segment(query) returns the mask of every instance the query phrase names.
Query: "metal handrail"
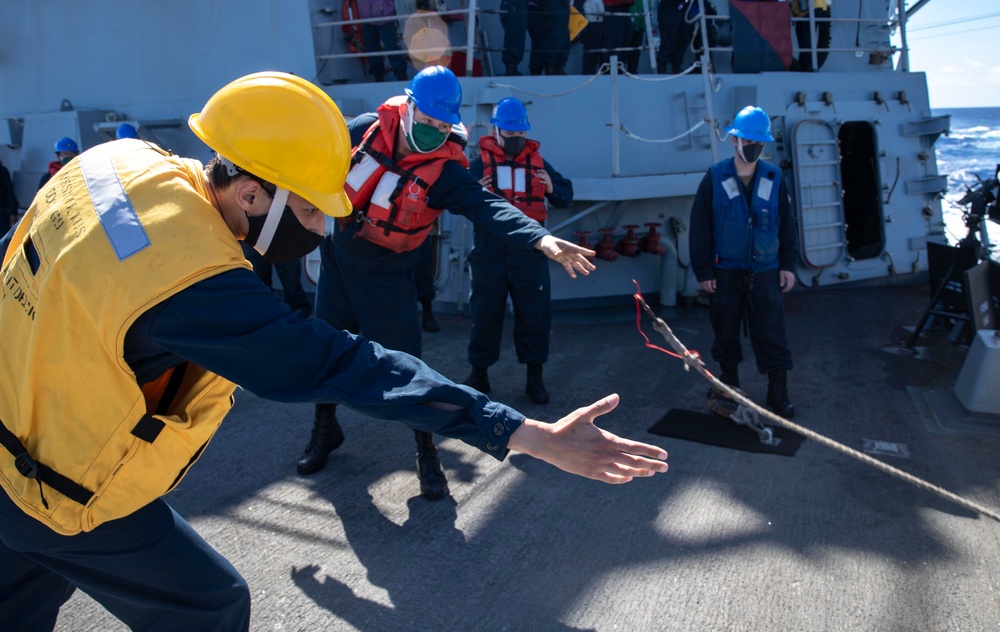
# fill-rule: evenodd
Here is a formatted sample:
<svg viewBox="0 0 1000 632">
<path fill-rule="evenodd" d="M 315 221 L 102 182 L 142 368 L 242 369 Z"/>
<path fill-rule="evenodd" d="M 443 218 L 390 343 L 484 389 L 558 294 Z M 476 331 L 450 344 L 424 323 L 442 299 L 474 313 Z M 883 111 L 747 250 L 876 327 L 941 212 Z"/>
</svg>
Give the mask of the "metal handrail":
<svg viewBox="0 0 1000 632">
<path fill-rule="evenodd" d="M 475 20 L 477 0 L 470 0 L 469 8 L 437 11 L 419 11 L 409 14 L 345 20 L 324 21 L 315 23 L 313 28 L 339 27 L 350 25 L 386 22 L 404 20 L 413 16 L 420 16 L 433 15 L 437 16 L 458 15 L 468 15 L 472 18 L 467 20 L 467 43 L 463 45 L 454 45 L 449 42 L 448 50 L 466 51 L 466 76 L 471 76 L 473 71 L 475 32 Z M 379 57 L 395 54 L 431 53 L 438 52 L 439 49 L 405 49 L 407 50 L 348 53 L 333 53 L 317 55 L 317 60 L 343 59 Z"/>
<path fill-rule="evenodd" d="M 809 2 L 809 15 L 805 17 L 791 17 L 792 24 L 809 21 L 810 28 L 812 67 L 818 67 L 817 55 L 821 52 L 834 53 L 852 52 L 902 54 L 897 69 L 904 72 L 909 69 L 906 29 L 907 14 L 904 0 L 897 0 L 897 18 L 887 19 L 834 17 L 824 18 L 816 17 L 813 4 Z M 858 47 L 822 48 L 816 46 L 816 24 L 825 23 L 862 23 L 881 24 L 891 29 L 900 28 L 901 46 L 865 48 Z M 504 12 L 495 9 L 483 10 L 477 6 L 479 0 L 470 0 L 468 8 L 433 11 L 418 11 L 408 14 L 348 20 L 332 20 L 315 23 L 314 28 L 338 27 L 357 24 L 382 23 L 390 20 L 403 21 L 410 17 L 431 14 L 438 16 L 464 16 L 467 25 L 466 44 L 462 45 L 449 44 L 449 50 L 464 51 L 466 55 L 466 76 L 472 76 L 474 52 L 483 48 L 475 46 L 478 15 L 482 13 L 497 14 Z M 704 0 L 698 0 L 699 13 L 696 19 L 700 23 L 699 33 L 701 37 L 703 53 L 733 51 L 731 46 L 708 46 L 707 28 L 709 21 L 718 22 L 730 21 L 730 16 L 705 14 Z M 656 53 L 652 41 L 653 25 L 648 1 L 644 8 L 646 43 L 642 48 L 648 48 L 651 66 L 656 67 Z M 373 52 L 317 54 L 317 60 L 360 58 L 384 56 L 396 51 L 377 51 Z M 400 50 L 397 54 L 435 52 L 439 49 Z M 707 64 L 703 64 L 703 71 L 711 70 Z"/>
<path fill-rule="evenodd" d="M 816 18 L 813 2 L 809 2 L 809 15 L 805 17 L 791 17 L 792 24 L 806 22 L 810 24 L 810 50 L 813 68 L 818 67 L 818 52 L 902 53 L 897 71 L 908 71 L 905 0 L 897 0 L 897 18 L 890 19 L 856 18 Z M 818 48 L 816 24 L 823 23 L 874 23 L 889 28 L 900 27 L 901 47 L 849 48 Z M 705 0 L 688 0 L 697 3 L 699 13 L 695 19 L 699 25 L 698 34 L 701 40 L 698 65 L 701 71 L 706 108 L 704 123 L 717 133 L 709 134 L 712 160 L 717 163 L 719 154 L 719 123 L 714 112 L 711 53 L 733 51 L 733 46 L 709 46 L 708 26 L 710 20 L 722 22 L 731 20 L 729 15 L 706 15 Z M 462 45 L 448 45 L 448 50 L 466 52 L 465 76 L 472 76 L 475 51 L 488 49 L 476 46 L 476 30 L 479 13 L 497 14 L 504 12 L 491 9 L 484 11 L 478 7 L 478 0 L 469 0 L 468 8 L 437 11 L 419 11 L 409 14 L 391 16 L 389 20 L 404 21 L 413 16 L 432 14 L 438 16 L 464 15 L 466 24 L 466 43 Z M 393 54 L 432 53 L 441 51 L 435 48 L 317 55 L 318 60 L 377 57 Z M 616 55 L 611 65 L 610 80 L 612 84 L 612 129 L 627 136 L 632 136 L 623 124 L 618 124 L 618 105 L 614 87 L 625 72 L 619 73 Z M 644 47 L 648 46 L 651 65 L 656 67 L 656 56 L 652 41 L 652 20 L 648 0 L 643 11 L 647 41 Z M 316 23 L 314 27 L 319 28 L 389 21 L 384 17 L 352 20 L 335 20 Z M 617 177 L 619 169 L 618 133 L 613 140 L 612 172 Z"/>
</svg>

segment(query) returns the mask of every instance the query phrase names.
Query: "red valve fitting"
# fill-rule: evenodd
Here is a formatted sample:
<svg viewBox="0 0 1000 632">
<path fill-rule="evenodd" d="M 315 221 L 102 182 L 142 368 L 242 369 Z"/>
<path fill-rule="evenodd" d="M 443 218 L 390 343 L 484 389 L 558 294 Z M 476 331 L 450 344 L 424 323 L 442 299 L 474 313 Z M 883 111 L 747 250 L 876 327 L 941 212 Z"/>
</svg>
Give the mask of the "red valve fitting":
<svg viewBox="0 0 1000 632">
<path fill-rule="evenodd" d="M 615 248 L 622 256 L 635 257 L 639 254 L 638 241 L 634 231 L 639 225 L 624 225 L 623 228 L 627 229 L 627 234 L 617 243 Z"/>
<path fill-rule="evenodd" d="M 657 255 L 663 255 L 666 249 L 664 245 L 660 242 L 660 235 L 656 232 L 656 228 L 660 226 L 660 223 L 651 222 L 644 225 L 651 229 L 644 237 L 640 239 L 639 247 L 644 252 Z"/>
<path fill-rule="evenodd" d="M 612 233 L 614 232 L 614 228 L 601 228 L 598 232 L 602 233 L 602 237 L 595 248 L 597 254 L 597 258 L 611 262 L 617 259 L 618 255 L 615 251 L 615 245 L 611 237 Z"/>
<path fill-rule="evenodd" d="M 589 243 L 587 239 L 588 234 L 589 235 L 593 233 L 590 231 L 574 231 L 573 234 L 578 237 L 578 245 L 582 247 L 587 249 L 594 250 L 594 246 Z M 594 258 L 588 256 L 587 259 L 593 261 Z"/>
</svg>

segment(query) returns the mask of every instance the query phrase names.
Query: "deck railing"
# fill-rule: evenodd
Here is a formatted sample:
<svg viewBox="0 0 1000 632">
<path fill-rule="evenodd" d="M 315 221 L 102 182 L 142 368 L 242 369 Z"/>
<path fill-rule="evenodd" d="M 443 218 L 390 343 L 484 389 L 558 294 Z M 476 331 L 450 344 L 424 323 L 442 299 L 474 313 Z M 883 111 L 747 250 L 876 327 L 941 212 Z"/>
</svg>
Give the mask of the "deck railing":
<svg viewBox="0 0 1000 632">
<path fill-rule="evenodd" d="M 494 79 L 494 85 L 537 97 L 557 97 L 582 89 L 601 75 L 607 75 L 611 84 L 611 127 L 618 132 L 612 135 L 612 176 L 620 177 L 620 137 L 624 136 L 639 142 L 665 143 L 679 141 L 707 123 L 712 132 L 709 136 L 709 148 L 713 163 L 718 161 L 718 144 L 723 139 L 714 109 L 714 100 L 711 96 L 718 88 L 711 59 L 713 53 L 733 53 L 733 46 L 710 46 L 709 30 L 710 22 L 729 22 L 729 16 L 706 15 L 705 0 L 689 0 L 697 4 L 698 14 L 689 21 L 699 24 L 696 32 L 701 44 L 696 46 L 693 36 L 690 46 L 697 56 L 694 64 L 678 74 L 652 77 L 628 73 L 617 55 L 637 49 L 631 48 L 606 50 L 611 56 L 611 63 L 602 64 L 595 75 L 587 78 L 580 85 L 551 94 L 532 92 L 522 86 L 497 82 L 499 78 Z M 664 81 L 673 79 L 699 70 L 703 80 L 705 115 L 703 120 L 676 137 L 667 139 L 653 139 L 641 138 L 630 131 L 618 116 L 617 85 L 623 79 L 650 81 Z M 792 25 L 806 21 L 810 24 L 811 54 L 812 69 L 817 67 L 819 53 L 852 53 L 860 57 L 868 53 L 870 63 L 881 63 L 897 52 L 902 52 L 896 71 L 904 72 L 908 70 L 905 32 L 907 15 L 904 0 L 894 0 L 895 14 L 884 19 L 859 18 L 825 18 L 816 16 L 810 0 L 808 17 L 792 18 Z M 822 48 L 817 46 L 818 26 L 821 22 L 838 23 L 875 24 L 888 30 L 900 29 L 901 47 L 876 47 Z M 466 28 L 466 43 L 462 45 L 447 44 L 446 50 L 465 52 L 465 76 L 473 76 L 475 52 L 490 53 L 497 49 L 475 46 L 477 31 L 477 16 L 502 13 L 498 10 L 478 8 L 477 0 L 469 0 L 469 8 L 437 11 L 419 11 L 391 18 L 403 21 L 413 16 L 463 16 Z M 378 57 L 395 54 L 420 56 L 443 53 L 440 48 L 406 50 L 327 54 L 318 56 L 319 60 Z M 647 0 L 644 13 L 647 44 L 639 48 L 647 50 L 652 67 L 656 68 L 656 51 L 652 43 L 654 30 Z M 387 21 L 384 16 L 366 19 L 331 21 L 316 24 L 317 29 Z"/>
<path fill-rule="evenodd" d="M 914 11 L 906 12 L 904 0 L 894 0 L 895 12 L 884 19 L 832 17 L 817 17 L 811 0 L 807 17 L 792 17 L 792 26 L 805 22 L 809 24 L 811 67 L 817 68 L 819 53 L 853 53 L 859 57 L 867 54 L 873 62 L 887 59 L 899 52 L 900 58 L 894 70 L 905 72 L 909 70 L 908 51 L 906 36 L 906 20 Z M 461 16 L 466 26 L 465 44 L 447 43 L 447 50 L 465 53 L 465 76 L 473 76 L 475 54 L 496 52 L 502 49 L 476 45 L 479 20 L 485 15 L 500 15 L 501 9 L 481 9 L 477 0 L 470 0 L 467 8 L 435 11 L 419 10 L 412 13 L 393 16 L 389 18 L 404 23 L 408 18 Z M 875 24 L 890 31 L 900 30 L 900 46 L 852 47 L 818 47 L 818 26 L 828 22 L 832 29 L 835 24 Z M 688 22 L 697 23 L 696 35 L 701 41 L 697 47 L 692 39 L 691 48 L 701 58 L 703 71 L 711 72 L 711 53 L 733 53 L 733 46 L 709 46 L 709 30 L 713 23 L 719 25 L 729 21 L 729 15 L 706 15 L 705 0 L 689 0 L 698 6 L 697 15 Z M 657 67 L 654 37 L 656 31 L 648 0 L 644 5 L 645 40 L 638 50 L 646 50 L 652 69 Z M 320 61 L 356 58 L 381 57 L 397 51 L 371 51 L 321 54 L 316 57 Z M 315 24 L 315 28 L 333 28 L 370 23 L 383 23 L 388 20 L 385 16 L 362 19 L 322 21 Z M 399 50 L 398 54 L 419 56 L 440 53 L 440 48 L 411 49 Z M 621 55 L 637 49 L 627 47 L 602 50 L 607 53 Z"/>
</svg>

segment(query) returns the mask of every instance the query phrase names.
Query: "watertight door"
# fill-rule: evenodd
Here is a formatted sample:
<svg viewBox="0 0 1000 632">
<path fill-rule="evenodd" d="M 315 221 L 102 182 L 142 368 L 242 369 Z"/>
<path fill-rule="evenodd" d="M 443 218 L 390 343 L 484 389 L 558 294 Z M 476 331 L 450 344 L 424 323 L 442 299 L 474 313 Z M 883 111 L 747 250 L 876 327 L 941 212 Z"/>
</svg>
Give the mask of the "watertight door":
<svg viewBox="0 0 1000 632">
<path fill-rule="evenodd" d="M 816 119 L 806 119 L 794 124 L 791 136 L 796 199 L 798 208 L 801 253 L 804 261 L 809 267 L 818 269 L 833 266 L 843 259 L 846 253 L 845 218 L 843 204 L 842 183 L 840 179 L 840 156 L 836 129 L 830 123 Z"/>
</svg>

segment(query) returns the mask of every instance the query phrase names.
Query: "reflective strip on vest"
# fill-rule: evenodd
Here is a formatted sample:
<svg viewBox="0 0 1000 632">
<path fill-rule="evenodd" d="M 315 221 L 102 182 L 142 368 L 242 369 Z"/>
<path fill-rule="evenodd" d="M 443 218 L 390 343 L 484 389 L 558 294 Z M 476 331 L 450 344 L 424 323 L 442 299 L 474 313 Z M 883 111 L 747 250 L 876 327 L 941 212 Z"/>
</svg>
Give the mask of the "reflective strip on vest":
<svg viewBox="0 0 1000 632">
<path fill-rule="evenodd" d="M 501 190 L 511 190 L 515 193 L 526 193 L 526 170 L 520 167 L 514 168 L 508 165 L 497 165 L 495 169 L 496 170 L 497 188 Z"/>
<path fill-rule="evenodd" d="M 772 192 L 773 181 L 765 178 L 761 178 L 758 185 L 757 196 L 765 201 L 770 200 Z"/>
<path fill-rule="evenodd" d="M 106 152 L 85 152 L 78 157 L 85 183 L 104 231 L 116 253 L 118 260 L 122 261 L 142 250 L 150 245 L 150 241 L 119 179 L 110 155 Z"/>
<path fill-rule="evenodd" d="M 393 202 L 393 194 L 397 190 L 401 176 L 397 173 L 386 171 L 382 175 L 371 197 L 370 203 L 384 209 L 391 209 Z"/>
<path fill-rule="evenodd" d="M 369 177 L 378 169 L 379 165 L 377 161 L 370 155 L 366 153 L 358 164 L 354 165 L 350 170 L 346 179 L 346 183 L 352 188 L 359 191 Z"/>
</svg>

